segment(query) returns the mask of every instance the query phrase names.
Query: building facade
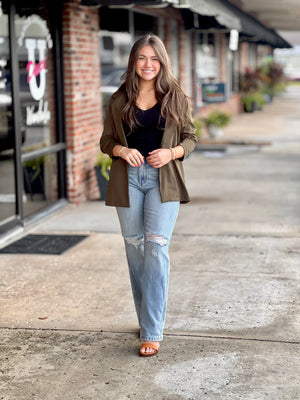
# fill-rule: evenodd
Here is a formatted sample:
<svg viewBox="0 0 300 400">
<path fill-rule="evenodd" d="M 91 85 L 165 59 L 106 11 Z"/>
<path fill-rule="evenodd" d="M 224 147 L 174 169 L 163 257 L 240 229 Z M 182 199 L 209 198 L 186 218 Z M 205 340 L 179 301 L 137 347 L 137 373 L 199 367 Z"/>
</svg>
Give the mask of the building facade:
<svg viewBox="0 0 300 400">
<path fill-rule="evenodd" d="M 30 0 L 5 0 L 0 3 L 0 235 L 4 235 L 14 228 L 21 228 L 33 218 L 51 210 L 67 200 L 77 204 L 89 199 L 98 199 L 99 191 L 94 169 L 107 101 L 111 94 L 120 85 L 120 78 L 125 69 L 131 45 L 136 38 L 147 32 L 153 32 L 163 39 L 170 56 L 174 73 L 192 100 L 194 114 L 205 113 L 211 104 L 204 92 L 205 85 L 217 85 L 223 90 L 218 101 L 218 106 L 235 114 L 240 112 L 240 97 L 238 83 L 239 73 L 250 67 L 254 68 L 261 59 L 271 54 L 276 47 L 290 47 L 276 33 L 271 31 L 227 1 L 215 0 L 185 1 L 140 1 L 70 0 L 66 1 Z"/>
</svg>

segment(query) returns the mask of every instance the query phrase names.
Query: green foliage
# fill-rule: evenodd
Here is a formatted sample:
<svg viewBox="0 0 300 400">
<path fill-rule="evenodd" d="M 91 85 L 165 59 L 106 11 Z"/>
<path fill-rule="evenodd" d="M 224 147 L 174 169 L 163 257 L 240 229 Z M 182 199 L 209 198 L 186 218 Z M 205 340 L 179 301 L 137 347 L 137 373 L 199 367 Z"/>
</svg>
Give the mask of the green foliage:
<svg viewBox="0 0 300 400">
<path fill-rule="evenodd" d="M 244 73 L 240 74 L 239 83 L 241 92 L 243 93 L 242 101 L 244 104 L 247 111 L 251 109 L 251 103 L 255 103 L 261 106 L 264 104 L 263 94 L 267 94 L 272 97 L 284 91 L 286 87 L 286 80 L 283 71 L 283 67 L 279 64 L 274 62 L 273 57 L 268 57 L 259 67 L 254 70 L 247 68 Z"/>
<path fill-rule="evenodd" d="M 43 163 L 44 165 L 45 159 L 45 157 L 44 156 L 40 156 L 42 157 L 34 158 L 24 162 L 23 165 L 23 166 L 30 167 L 35 170 L 36 169 L 40 168 Z"/>
<path fill-rule="evenodd" d="M 212 125 L 214 125 L 220 128 L 223 127 L 227 126 L 230 122 L 231 118 L 230 114 L 216 109 L 217 110 L 213 110 L 207 117 L 203 118 L 204 121 L 207 126 Z"/>
<path fill-rule="evenodd" d="M 265 104 L 265 101 L 263 96 L 261 92 L 257 91 L 256 92 L 252 92 L 244 93 L 241 98 L 241 100 L 245 107 L 246 112 L 250 112 L 252 108 L 252 104 L 254 103 L 261 107 Z"/>
<path fill-rule="evenodd" d="M 201 138 L 204 123 L 202 118 L 195 118 L 193 122 L 196 129 L 195 133 L 198 139 L 200 139 L 200 136 Z"/>
<path fill-rule="evenodd" d="M 245 72 L 240 74 L 239 79 L 239 84 L 240 90 L 244 93 L 262 91 L 263 89 L 264 84 L 261 73 L 256 69 L 252 71 L 248 66 L 245 70 Z"/>
<path fill-rule="evenodd" d="M 32 168 L 33 171 L 35 171 L 30 180 L 32 182 L 38 177 L 41 172 L 42 165 L 44 165 L 45 161 L 45 156 L 41 156 L 41 157 L 31 159 L 23 163 L 23 167 L 25 168 L 27 167 Z"/>
<path fill-rule="evenodd" d="M 100 167 L 101 171 L 101 173 L 105 178 L 105 179 L 109 180 L 109 176 L 108 171 L 110 171 L 112 160 L 109 156 L 101 151 L 100 150 L 97 157 L 97 161 L 95 165 L 96 167 Z"/>
</svg>

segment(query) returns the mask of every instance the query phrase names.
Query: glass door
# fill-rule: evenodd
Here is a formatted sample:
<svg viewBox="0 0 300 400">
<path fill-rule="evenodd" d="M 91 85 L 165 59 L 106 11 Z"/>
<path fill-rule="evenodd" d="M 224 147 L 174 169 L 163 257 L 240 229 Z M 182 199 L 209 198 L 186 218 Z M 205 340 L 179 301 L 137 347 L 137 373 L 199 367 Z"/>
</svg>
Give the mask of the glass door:
<svg viewBox="0 0 300 400">
<path fill-rule="evenodd" d="M 15 141 L 14 136 L 12 108 L 12 94 L 11 85 L 10 62 L 9 37 L 8 18 L 7 10 L 3 9 L 0 2 L 0 234 L 3 226 L 15 219 L 16 209 L 15 167 L 14 160 L 15 155 L 14 146 Z"/>
<path fill-rule="evenodd" d="M 27 218 L 66 197 L 65 154 L 66 149 L 63 118 L 64 118 L 61 52 L 61 29 L 62 5 L 45 0 L 36 0 L 33 5 L 31 0 L 2 0 L 0 4 L 0 235 L 13 226 L 22 224 Z"/>
<path fill-rule="evenodd" d="M 58 182 L 58 151 L 60 147 L 57 132 L 54 63 L 54 46 L 49 15 L 49 8 L 45 6 L 46 2 L 42 3 L 43 7 L 39 8 L 29 6 L 30 2 L 18 3 L 15 21 L 15 28 L 17 40 L 17 47 L 20 93 L 20 104 L 21 116 L 20 125 L 24 135 L 21 151 L 22 155 L 23 177 L 23 202 L 24 218 L 57 201 L 59 197 Z"/>
</svg>

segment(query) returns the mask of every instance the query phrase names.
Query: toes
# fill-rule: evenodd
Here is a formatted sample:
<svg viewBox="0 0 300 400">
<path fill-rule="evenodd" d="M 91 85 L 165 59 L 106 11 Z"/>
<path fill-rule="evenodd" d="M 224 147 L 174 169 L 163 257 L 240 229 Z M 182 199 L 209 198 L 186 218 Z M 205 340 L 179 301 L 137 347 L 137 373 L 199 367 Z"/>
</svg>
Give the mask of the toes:
<svg viewBox="0 0 300 400">
<path fill-rule="evenodd" d="M 149 347 L 147 346 L 148 342 L 144 343 L 142 348 L 140 349 L 143 354 L 145 353 L 148 354 L 156 353 L 158 350 L 152 347 L 151 344 L 152 344 L 159 347 L 159 342 L 149 342 Z"/>
<path fill-rule="evenodd" d="M 147 354 L 152 353 L 155 351 L 153 348 L 147 347 L 145 349 L 145 353 L 149 353 Z"/>
</svg>

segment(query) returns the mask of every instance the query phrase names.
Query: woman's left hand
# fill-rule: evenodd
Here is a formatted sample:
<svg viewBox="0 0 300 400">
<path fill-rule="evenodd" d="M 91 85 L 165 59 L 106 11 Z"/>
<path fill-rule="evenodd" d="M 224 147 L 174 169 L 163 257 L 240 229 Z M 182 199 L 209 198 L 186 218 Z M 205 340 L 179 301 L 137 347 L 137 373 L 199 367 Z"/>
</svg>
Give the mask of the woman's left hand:
<svg viewBox="0 0 300 400">
<path fill-rule="evenodd" d="M 165 165 L 171 161 L 172 159 L 172 154 L 170 150 L 171 149 L 157 149 L 149 153 L 149 155 L 146 159 L 148 163 L 149 164 L 153 167 L 155 168 L 159 168 Z"/>
</svg>

